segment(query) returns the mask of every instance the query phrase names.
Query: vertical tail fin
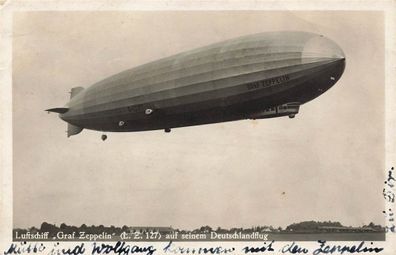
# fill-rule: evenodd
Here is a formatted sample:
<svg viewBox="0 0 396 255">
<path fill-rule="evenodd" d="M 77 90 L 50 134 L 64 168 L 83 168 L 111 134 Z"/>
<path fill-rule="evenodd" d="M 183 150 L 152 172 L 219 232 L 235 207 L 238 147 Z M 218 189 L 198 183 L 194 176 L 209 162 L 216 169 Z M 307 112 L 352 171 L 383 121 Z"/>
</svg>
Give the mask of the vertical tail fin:
<svg viewBox="0 0 396 255">
<path fill-rule="evenodd" d="M 67 133 L 67 137 L 68 137 L 79 134 L 81 131 L 82 133 L 83 128 L 73 125 L 69 123 L 68 122 Z M 82 87 L 75 87 L 71 89 L 70 94 L 70 99 L 74 97 L 82 91 L 85 89 Z"/>
<path fill-rule="evenodd" d="M 70 99 L 77 95 L 78 94 L 85 89 L 82 87 L 75 87 L 71 89 L 70 93 L 71 95 L 70 94 Z"/>
<path fill-rule="evenodd" d="M 83 128 L 73 125 L 69 123 L 68 124 L 67 133 L 67 137 L 68 137 L 79 134 L 81 131 L 82 133 Z"/>
</svg>

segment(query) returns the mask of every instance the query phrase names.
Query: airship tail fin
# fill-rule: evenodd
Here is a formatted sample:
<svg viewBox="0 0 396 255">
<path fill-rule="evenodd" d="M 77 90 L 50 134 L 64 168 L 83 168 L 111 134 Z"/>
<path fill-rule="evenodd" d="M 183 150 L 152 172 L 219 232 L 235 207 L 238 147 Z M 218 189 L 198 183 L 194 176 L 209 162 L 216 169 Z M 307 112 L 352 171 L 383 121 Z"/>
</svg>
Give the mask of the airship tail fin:
<svg viewBox="0 0 396 255">
<path fill-rule="evenodd" d="M 75 87 L 71 89 L 70 94 L 70 99 L 74 97 L 82 91 L 85 89 L 82 87 Z"/>
<path fill-rule="evenodd" d="M 68 124 L 67 133 L 67 137 L 68 137 L 79 134 L 83 129 L 83 128 L 73 125 L 69 123 Z"/>
<path fill-rule="evenodd" d="M 56 108 L 46 109 L 45 111 L 49 112 L 47 113 L 54 112 L 62 114 L 65 113 L 69 110 L 69 108 L 63 107 L 60 107 Z"/>
</svg>

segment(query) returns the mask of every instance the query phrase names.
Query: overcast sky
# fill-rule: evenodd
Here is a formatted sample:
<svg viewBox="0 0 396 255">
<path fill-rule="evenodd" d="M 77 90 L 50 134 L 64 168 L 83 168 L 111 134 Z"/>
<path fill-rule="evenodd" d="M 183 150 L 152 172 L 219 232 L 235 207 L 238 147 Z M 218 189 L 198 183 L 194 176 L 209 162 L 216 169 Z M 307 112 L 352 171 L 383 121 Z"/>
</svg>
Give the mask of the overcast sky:
<svg viewBox="0 0 396 255">
<path fill-rule="evenodd" d="M 256 225 L 286 226 L 292 223 L 306 220 L 339 221 L 345 225 L 383 224 L 384 138 L 384 60 L 383 15 L 378 12 L 267 12 L 255 11 L 221 12 L 57 12 L 15 13 L 13 51 L 14 199 L 14 227 L 39 226 L 43 221 L 54 223 L 100 225 L 170 226 L 189 229 L 205 225 L 226 227 L 250 227 Z M 117 72 L 157 59 L 208 44 L 243 35 L 275 30 L 298 30 L 322 34 L 338 43 L 346 55 L 346 68 L 343 76 L 334 87 L 318 98 L 302 106 L 295 120 L 287 117 L 253 121 L 249 120 L 175 129 L 169 134 L 159 131 L 128 133 L 107 133 L 109 138 L 104 142 L 99 138 L 103 133 L 87 130 L 70 138 L 65 137 L 66 124 L 54 114 L 48 114 L 43 110 L 54 107 L 61 107 L 68 101 L 70 88 L 79 86 L 86 87 Z"/>
</svg>

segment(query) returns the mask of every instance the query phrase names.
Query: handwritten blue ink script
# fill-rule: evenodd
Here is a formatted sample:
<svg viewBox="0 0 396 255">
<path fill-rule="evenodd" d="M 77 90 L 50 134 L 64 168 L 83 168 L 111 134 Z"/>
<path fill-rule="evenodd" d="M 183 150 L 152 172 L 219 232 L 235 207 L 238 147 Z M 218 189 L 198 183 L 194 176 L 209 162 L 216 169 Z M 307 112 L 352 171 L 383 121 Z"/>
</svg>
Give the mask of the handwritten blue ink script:
<svg viewBox="0 0 396 255">
<path fill-rule="evenodd" d="M 224 243 L 224 246 L 211 246 L 207 243 L 200 246 L 189 246 L 185 243 L 176 243 L 170 241 L 164 245 L 164 243 L 154 243 L 151 245 L 139 245 L 122 241 L 110 243 L 91 243 L 87 242 L 78 244 L 79 245 L 64 243 L 33 243 L 23 242 L 10 244 L 7 250 L 3 251 L 3 255 L 41 254 L 52 255 L 77 255 L 88 254 L 92 255 L 113 254 L 121 255 L 138 254 L 146 255 L 163 254 L 251 254 L 309 254 L 313 255 L 336 254 L 358 254 L 362 253 L 371 254 L 375 254 L 384 251 L 384 248 L 376 246 L 373 242 L 362 241 L 356 244 L 348 245 L 337 243 L 337 245 L 332 244 L 319 240 L 314 248 L 304 247 L 304 244 L 295 242 L 279 243 L 275 241 L 258 243 L 254 243 L 237 248 L 234 243 Z"/>
</svg>

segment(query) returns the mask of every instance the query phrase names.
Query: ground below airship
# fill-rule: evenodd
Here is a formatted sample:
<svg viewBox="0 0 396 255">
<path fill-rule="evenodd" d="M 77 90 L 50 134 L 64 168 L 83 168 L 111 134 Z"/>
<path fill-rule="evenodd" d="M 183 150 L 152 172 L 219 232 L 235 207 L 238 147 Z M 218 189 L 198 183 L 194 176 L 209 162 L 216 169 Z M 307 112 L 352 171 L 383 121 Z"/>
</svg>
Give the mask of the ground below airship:
<svg viewBox="0 0 396 255">
<path fill-rule="evenodd" d="M 261 33 L 239 37 L 178 54 L 145 64 L 114 75 L 85 88 L 79 87 L 72 88 L 70 101 L 63 107 L 47 109 L 46 111 L 59 113 L 59 117 L 68 123 L 68 137 L 80 133 L 84 128 L 106 132 L 124 132 L 154 130 L 162 129 L 169 133 L 172 128 L 247 119 L 260 119 L 285 116 L 292 118 L 298 113 L 301 105 L 319 96 L 330 88 L 340 79 L 345 67 L 345 56 L 341 48 L 333 41 L 321 35 L 305 32 L 283 31 Z M 103 134 L 102 139 L 107 139 Z"/>
</svg>

